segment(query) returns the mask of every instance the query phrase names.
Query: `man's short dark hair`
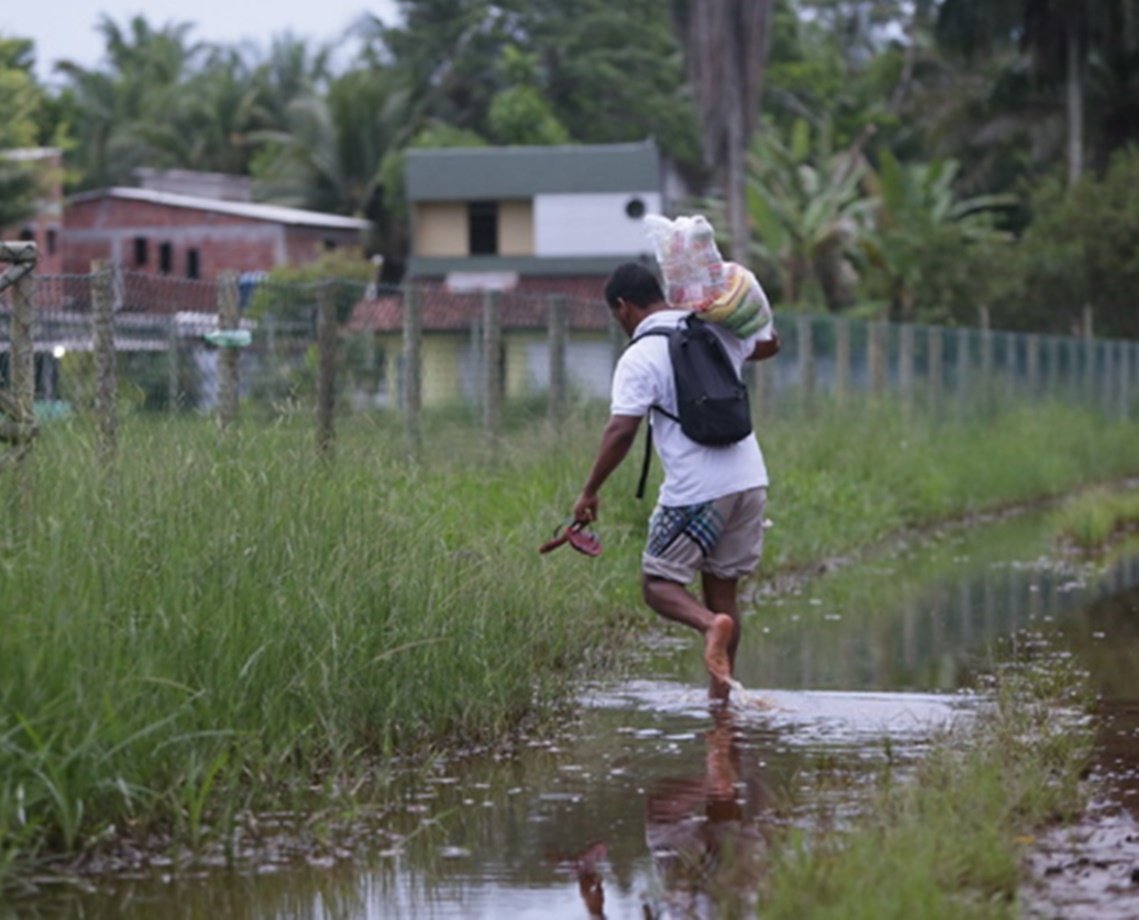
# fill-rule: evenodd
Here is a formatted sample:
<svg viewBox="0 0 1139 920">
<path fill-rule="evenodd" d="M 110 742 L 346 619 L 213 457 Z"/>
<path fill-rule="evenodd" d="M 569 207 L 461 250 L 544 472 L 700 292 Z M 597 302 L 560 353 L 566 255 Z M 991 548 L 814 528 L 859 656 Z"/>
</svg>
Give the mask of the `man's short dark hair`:
<svg viewBox="0 0 1139 920">
<path fill-rule="evenodd" d="M 604 295 L 610 309 L 616 309 L 618 299 L 623 299 L 641 308 L 646 308 L 665 299 L 657 277 L 642 264 L 635 262 L 626 262 L 614 270 L 606 285 Z"/>
</svg>

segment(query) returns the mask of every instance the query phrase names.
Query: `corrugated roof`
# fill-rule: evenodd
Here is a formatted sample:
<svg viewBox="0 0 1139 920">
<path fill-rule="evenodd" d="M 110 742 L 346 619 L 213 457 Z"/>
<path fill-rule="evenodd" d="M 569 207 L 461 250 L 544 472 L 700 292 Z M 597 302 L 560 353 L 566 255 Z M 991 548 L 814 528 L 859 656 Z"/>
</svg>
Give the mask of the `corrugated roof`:
<svg viewBox="0 0 1139 920">
<path fill-rule="evenodd" d="M 449 148 L 410 149 L 406 153 L 405 171 L 407 194 L 410 201 L 451 200 L 496 200 L 531 197 L 536 194 L 579 192 L 642 192 L 660 190 L 662 181 L 662 167 L 656 144 L 651 140 L 628 144 L 523 147 Z"/>
<path fill-rule="evenodd" d="M 165 206 L 201 210 L 287 225 L 343 229 L 364 230 L 371 226 L 370 221 L 302 209 L 276 205 L 228 201 L 126 187 L 111 187 L 73 196 L 68 199 L 69 203 L 79 203 L 106 197 L 145 202 Z"/>
</svg>

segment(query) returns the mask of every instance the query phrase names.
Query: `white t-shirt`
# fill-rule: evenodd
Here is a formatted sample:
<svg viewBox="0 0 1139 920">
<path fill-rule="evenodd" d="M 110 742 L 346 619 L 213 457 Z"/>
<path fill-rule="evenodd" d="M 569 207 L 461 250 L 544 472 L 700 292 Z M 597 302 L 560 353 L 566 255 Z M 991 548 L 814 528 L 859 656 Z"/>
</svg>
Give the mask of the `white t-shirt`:
<svg viewBox="0 0 1139 920">
<path fill-rule="evenodd" d="M 736 443 L 725 446 L 709 446 L 696 443 L 684 435 L 678 422 L 655 410 L 650 416 L 654 447 L 666 474 L 658 498 L 660 504 L 672 507 L 697 504 L 747 489 L 768 485 L 768 476 L 760 446 L 754 433 Z M 652 335 L 625 349 L 614 372 L 610 412 L 615 415 L 644 417 L 655 404 L 677 415 L 676 392 L 666 336 Z M 738 373 L 758 342 L 773 339 L 774 324 L 768 323 L 762 330 L 745 339 L 740 339 L 728 330 L 714 324 L 709 325 L 721 339 Z M 668 309 L 651 313 L 635 329 L 633 338 L 655 328 L 674 329 L 687 315 L 688 311 Z"/>
</svg>

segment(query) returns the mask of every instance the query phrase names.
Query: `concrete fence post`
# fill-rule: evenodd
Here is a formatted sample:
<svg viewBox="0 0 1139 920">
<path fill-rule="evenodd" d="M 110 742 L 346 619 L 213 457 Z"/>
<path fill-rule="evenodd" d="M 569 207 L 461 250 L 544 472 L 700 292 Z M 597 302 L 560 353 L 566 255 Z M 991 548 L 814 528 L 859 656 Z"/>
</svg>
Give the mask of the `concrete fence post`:
<svg viewBox="0 0 1139 920">
<path fill-rule="evenodd" d="M 548 409 L 550 422 L 557 425 L 565 418 L 567 400 L 567 341 L 568 333 L 566 300 L 563 295 L 553 294 L 548 297 L 548 342 L 549 378 Z"/>
<path fill-rule="evenodd" d="M 909 405 L 913 401 L 915 354 L 915 331 L 913 325 L 908 323 L 899 327 L 898 384 L 901 398 L 904 404 Z"/>
<path fill-rule="evenodd" d="M 1039 396 L 1040 378 L 1041 345 L 1039 335 L 1034 333 L 1027 336 L 1026 345 L 1025 389 L 1030 396 Z"/>
<path fill-rule="evenodd" d="M 872 322 L 868 325 L 867 358 L 870 390 L 872 395 L 879 396 L 885 391 L 887 375 L 886 370 L 886 340 L 888 328 L 885 322 Z"/>
<path fill-rule="evenodd" d="M 421 375 L 422 355 L 422 312 L 419 294 L 414 287 L 409 286 L 404 289 L 403 308 L 403 360 L 401 388 L 403 397 L 402 402 L 406 435 L 409 447 L 414 453 L 422 447 L 422 379 Z"/>
<path fill-rule="evenodd" d="M 335 436 L 334 425 L 336 394 L 336 373 L 338 350 L 338 335 L 335 298 L 337 282 L 327 280 L 320 283 L 317 292 L 317 326 L 318 372 L 316 402 L 316 446 L 320 455 L 329 455 L 332 450 Z"/>
<path fill-rule="evenodd" d="M 503 396 L 505 387 L 502 333 L 500 321 L 499 299 L 496 291 L 488 290 L 483 293 L 483 350 L 482 354 L 483 378 L 483 421 L 486 434 L 493 443 L 501 433 Z"/>
<path fill-rule="evenodd" d="M 804 403 L 808 405 L 813 401 L 815 369 L 811 318 L 807 316 L 798 316 L 797 321 L 798 375 L 801 397 Z"/>
<path fill-rule="evenodd" d="M 834 318 L 836 337 L 835 370 L 834 391 L 836 399 L 841 402 L 846 399 L 849 391 L 851 372 L 851 334 L 850 321 L 845 318 Z"/>
<path fill-rule="evenodd" d="M 936 411 L 940 406 L 943 393 L 944 371 L 943 339 L 941 329 L 936 327 L 927 327 L 928 368 L 928 389 L 931 408 Z"/>
<path fill-rule="evenodd" d="M 971 378 L 972 368 L 970 353 L 970 334 L 968 329 L 962 328 L 957 331 L 956 369 L 957 393 L 959 402 L 963 404 L 967 401 L 973 382 Z"/>
<path fill-rule="evenodd" d="M 181 404 L 179 338 L 177 324 L 172 317 L 166 331 L 167 343 L 167 406 L 168 412 L 173 413 L 177 412 Z"/>
<path fill-rule="evenodd" d="M 116 288 L 114 273 L 119 269 L 100 263 L 92 263 L 92 309 L 93 355 L 95 371 L 95 392 L 94 407 L 96 416 L 98 451 L 104 463 L 112 461 L 117 449 L 117 395 L 116 352 L 114 336 L 114 318 L 117 307 L 115 294 Z"/>
<path fill-rule="evenodd" d="M 1045 378 L 1045 387 L 1048 395 L 1053 398 L 1056 394 L 1059 386 L 1060 376 L 1061 342 L 1057 336 L 1050 336 L 1048 343 L 1048 366 Z"/>
<path fill-rule="evenodd" d="M 217 421 L 220 428 L 224 430 L 233 424 L 237 418 L 239 394 L 239 352 L 237 348 L 220 347 L 218 358 L 218 396 Z M 217 300 L 218 328 L 220 332 L 235 331 L 239 328 L 239 300 L 238 277 L 236 272 L 225 272 L 219 278 L 217 284 Z"/>
</svg>

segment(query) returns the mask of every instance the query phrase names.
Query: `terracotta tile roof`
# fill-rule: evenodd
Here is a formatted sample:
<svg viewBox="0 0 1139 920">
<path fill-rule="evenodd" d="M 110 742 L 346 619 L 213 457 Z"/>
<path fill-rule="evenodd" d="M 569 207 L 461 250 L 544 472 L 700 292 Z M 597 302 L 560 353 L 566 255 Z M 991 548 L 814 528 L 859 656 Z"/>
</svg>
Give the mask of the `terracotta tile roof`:
<svg viewBox="0 0 1139 920">
<path fill-rule="evenodd" d="M 496 293 L 503 330 L 546 329 L 549 299 L 552 294 L 564 295 L 569 329 L 575 331 L 606 331 L 609 327 L 609 312 L 601 296 L 604 279 L 588 278 L 525 278 L 513 291 Z M 466 331 L 483 316 L 484 296 L 482 292 L 460 293 L 449 291 L 443 285 L 416 284 L 414 288 L 420 300 L 422 329 L 427 332 Z M 375 298 L 361 300 L 354 308 L 347 327 L 353 331 L 400 331 L 403 326 L 403 291 L 393 289 Z"/>
</svg>

